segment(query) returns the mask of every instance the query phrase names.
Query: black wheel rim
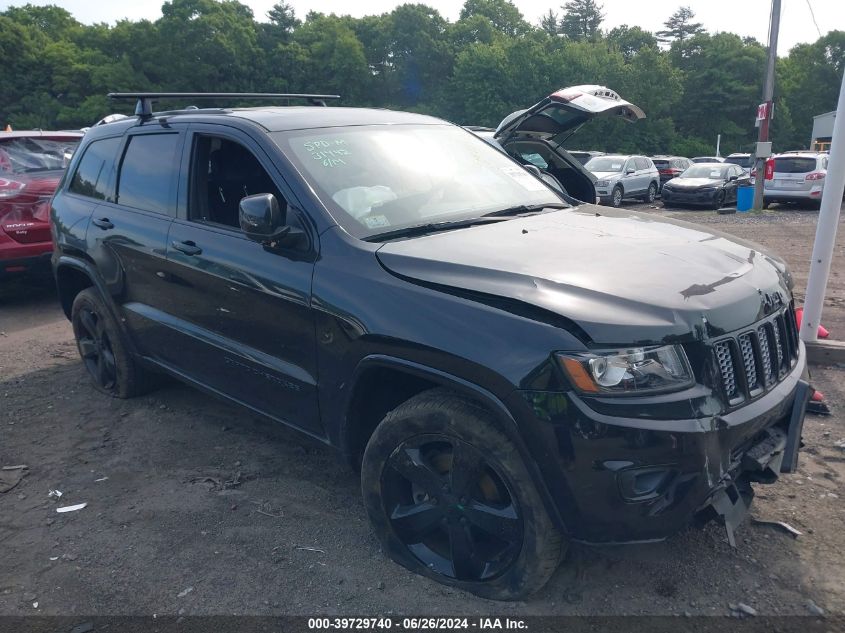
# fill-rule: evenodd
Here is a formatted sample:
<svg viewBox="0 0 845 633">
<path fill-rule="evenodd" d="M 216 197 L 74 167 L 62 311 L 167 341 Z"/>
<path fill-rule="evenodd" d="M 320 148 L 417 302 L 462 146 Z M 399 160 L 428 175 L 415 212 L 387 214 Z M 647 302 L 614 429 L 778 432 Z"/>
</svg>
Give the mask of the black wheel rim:
<svg viewBox="0 0 845 633">
<path fill-rule="evenodd" d="M 439 435 L 426 435 L 404 442 L 391 455 L 382 474 L 382 499 L 393 533 L 420 562 L 436 573 L 461 581 L 476 582 L 490 580 L 507 570 L 520 554 L 523 540 L 523 520 L 514 496 L 505 479 L 475 447 L 456 438 Z"/>
<path fill-rule="evenodd" d="M 115 359 L 109 336 L 105 329 L 103 318 L 93 310 L 84 307 L 78 314 L 77 327 L 77 342 L 79 351 L 87 370 L 99 386 L 105 389 L 112 389 L 116 383 L 116 368 Z"/>
</svg>

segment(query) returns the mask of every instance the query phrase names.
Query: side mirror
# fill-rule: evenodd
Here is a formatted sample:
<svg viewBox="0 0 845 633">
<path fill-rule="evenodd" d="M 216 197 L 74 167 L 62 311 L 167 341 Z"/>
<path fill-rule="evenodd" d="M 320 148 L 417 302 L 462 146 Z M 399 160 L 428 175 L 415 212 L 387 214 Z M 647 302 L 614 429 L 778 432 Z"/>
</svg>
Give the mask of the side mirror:
<svg viewBox="0 0 845 633">
<path fill-rule="evenodd" d="M 273 194 L 265 193 L 248 196 L 242 199 L 239 204 L 239 223 L 242 231 L 250 239 L 262 244 L 267 248 L 285 247 L 290 248 L 300 246 L 303 242 L 307 242 L 305 232 L 286 223 L 286 215 L 281 209 L 277 199 Z"/>
<path fill-rule="evenodd" d="M 729 177 L 729 181 L 736 181 L 740 178 L 736 175 L 733 175 Z"/>
<path fill-rule="evenodd" d="M 634 174 L 636 171 L 636 170 L 632 168 L 628 168 L 625 173 L 626 173 L 626 175 Z"/>
<path fill-rule="evenodd" d="M 542 178 L 542 173 L 540 169 L 536 165 L 532 164 L 523 164 L 523 167 L 533 175 L 538 178 Z"/>
</svg>

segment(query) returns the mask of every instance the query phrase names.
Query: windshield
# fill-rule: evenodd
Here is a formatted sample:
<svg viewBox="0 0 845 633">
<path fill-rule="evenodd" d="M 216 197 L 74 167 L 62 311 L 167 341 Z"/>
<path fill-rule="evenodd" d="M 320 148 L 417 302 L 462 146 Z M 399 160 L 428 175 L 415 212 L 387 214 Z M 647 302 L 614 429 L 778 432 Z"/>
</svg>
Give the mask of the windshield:
<svg viewBox="0 0 845 633">
<path fill-rule="evenodd" d="M 730 157 L 726 158 L 724 162 L 734 164 L 746 169 L 752 167 L 752 162 L 750 156 L 745 156 L 743 157 Z"/>
<path fill-rule="evenodd" d="M 774 171 L 780 173 L 802 173 L 811 172 L 816 169 L 816 159 L 808 157 L 782 157 L 774 159 Z"/>
<path fill-rule="evenodd" d="M 465 220 L 519 205 L 561 204 L 562 200 L 545 184 L 507 156 L 469 132 L 455 126 L 445 125 L 382 125 L 313 129 L 271 133 L 271 138 L 294 163 L 339 224 L 356 237 L 366 238 L 400 229 L 435 223 Z"/>
<path fill-rule="evenodd" d="M 60 138 L 47 138 L 17 137 L 0 141 L 0 171 L 18 174 L 47 171 L 61 170 L 66 167 L 81 139 L 74 137 L 64 139 Z"/>
<path fill-rule="evenodd" d="M 585 168 L 592 172 L 621 172 L 625 161 L 624 157 L 597 157 L 590 160 L 585 164 Z"/>
<path fill-rule="evenodd" d="M 687 178 L 726 179 L 728 167 L 724 167 L 719 165 L 695 164 L 683 172 L 680 177 Z"/>
</svg>

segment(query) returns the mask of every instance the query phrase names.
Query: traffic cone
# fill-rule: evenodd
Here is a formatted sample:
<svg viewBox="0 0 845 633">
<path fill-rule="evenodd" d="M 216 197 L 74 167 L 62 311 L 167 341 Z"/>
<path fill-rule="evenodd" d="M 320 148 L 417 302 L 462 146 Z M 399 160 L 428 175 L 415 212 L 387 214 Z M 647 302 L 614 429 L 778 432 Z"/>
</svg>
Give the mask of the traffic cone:
<svg viewBox="0 0 845 633">
<path fill-rule="evenodd" d="M 803 314 L 803 307 L 795 308 L 795 313 L 797 324 L 797 326 L 800 331 Z M 829 331 L 821 325 L 819 325 L 818 330 L 817 336 L 821 339 L 825 339 L 829 337 Z"/>
<path fill-rule="evenodd" d="M 807 412 L 810 413 L 820 415 L 830 415 L 830 409 L 824 401 L 824 397 L 823 393 L 817 390 L 814 390 L 807 407 Z"/>
<path fill-rule="evenodd" d="M 9 124 L 7 124 L 4 130 L 6 132 L 11 132 L 13 131 L 11 125 Z"/>
</svg>

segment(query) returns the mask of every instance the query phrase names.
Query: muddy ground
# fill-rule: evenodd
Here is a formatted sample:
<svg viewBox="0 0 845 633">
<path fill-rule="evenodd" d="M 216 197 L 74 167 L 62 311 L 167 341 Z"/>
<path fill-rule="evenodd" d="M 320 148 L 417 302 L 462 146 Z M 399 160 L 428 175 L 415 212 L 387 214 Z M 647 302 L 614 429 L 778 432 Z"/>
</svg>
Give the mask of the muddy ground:
<svg viewBox="0 0 845 633">
<path fill-rule="evenodd" d="M 770 527 L 745 522 L 738 531 L 738 548 L 732 551 L 719 527 L 685 531 L 664 543 L 621 547 L 574 547 L 546 588 L 527 601 L 511 604 L 491 603 L 415 576 L 385 558 L 372 534 L 361 506 L 358 480 L 330 451 L 266 421 L 175 383 L 136 401 L 113 400 L 92 390 L 79 362 L 69 326 L 55 302 L 51 288 L 6 283 L 0 289 L 0 466 L 27 464 L 26 475 L 14 489 L 0 495 L 0 614 L 361 614 L 730 614 L 729 604 L 742 602 L 762 614 L 845 613 L 845 448 L 845 379 L 843 368 L 816 368 L 814 378 L 835 413 L 829 417 L 808 417 L 799 472 L 759 491 L 751 514 L 757 518 L 786 521 L 803 533 L 797 539 Z M 763 243 L 786 257 L 795 269 L 799 295 L 803 292 L 816 214 L 806 211 L 727 216 L 691 211 L 671 214 L 705 224 L 720 223 L 725 231 Z M 841 230 L 824 322 L 836 333 L 845 334 L 845 231 Z M 58 515 L 55 507 L 85 502 L 87 508 Z M 59 503 L 47 494 L 56 488 L 63 493 Z"/>
</svg>

